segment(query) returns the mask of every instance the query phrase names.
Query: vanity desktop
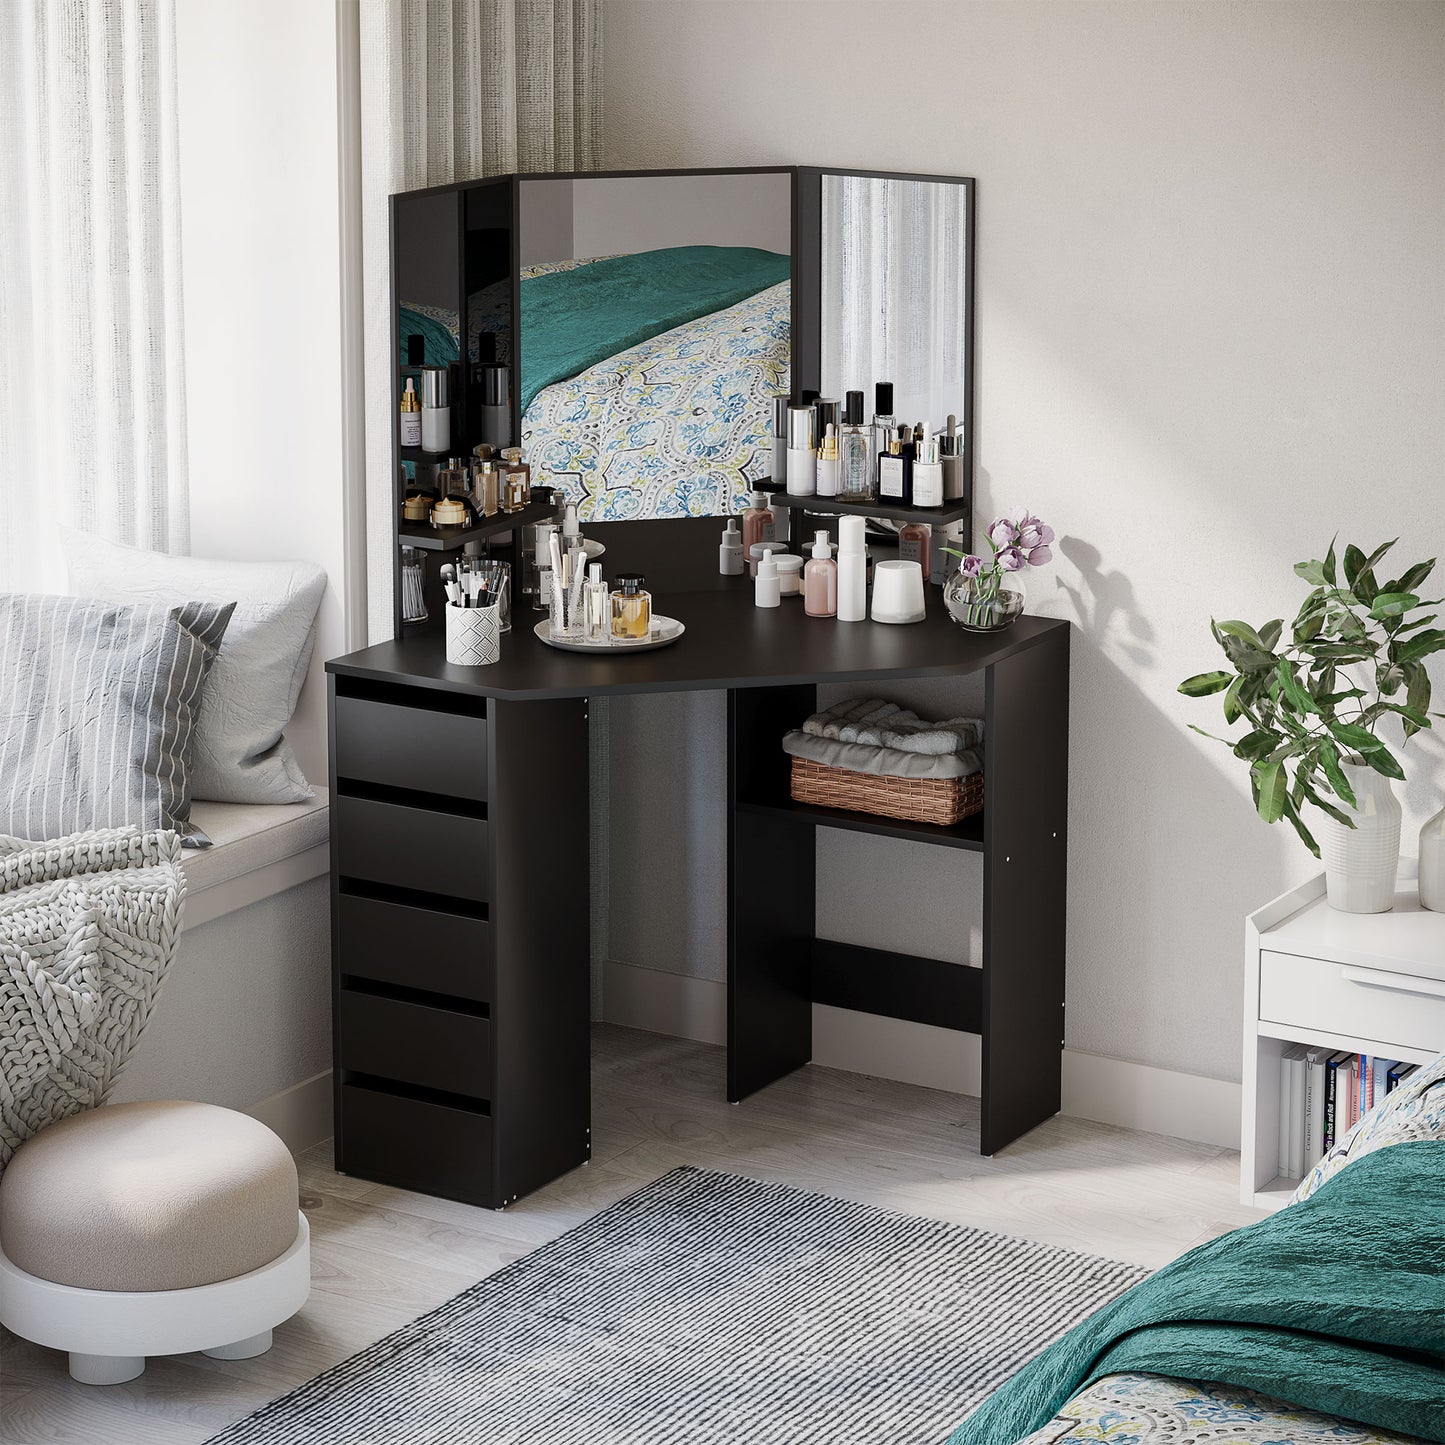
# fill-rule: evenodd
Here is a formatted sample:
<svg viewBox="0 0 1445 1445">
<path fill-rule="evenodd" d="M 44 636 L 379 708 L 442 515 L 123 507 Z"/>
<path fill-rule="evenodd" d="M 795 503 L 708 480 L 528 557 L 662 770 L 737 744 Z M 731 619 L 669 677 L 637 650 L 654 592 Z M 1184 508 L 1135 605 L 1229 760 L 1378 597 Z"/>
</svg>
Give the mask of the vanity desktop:
<svg viewBox="0 0 1445 1445">
<path fill-rule="evenodd" d="M 752 539 L 786 530 L 804 554 L 819 530 L 857 542 L 868 518 L 873 558 L 917 556 L 921 536 L 941 524 L 966 543 L 972 523 L 972 183 L 956 178 L 877 176 L 807 169 L 506 178 L 393 197 L 396 533 L 414 571 L 405 596 L 397 567 L 395 638 L 327 663 L 331 738 L 335 1132 L 338 1171 L 476 1204 L 502 1208 L 590 1157 L 589 697 L 708 689 L 727 693 L 728 1099 L 738 1102 L 810 1060 L 815 1001 L 982 1035 L 981 1153 L 992 1154 L 1058 1110 L 1063 1013 L 1069 624 L 1027 615 L 999 634 L 969 634 L 953 624 L 930 586 L 921 622 L 842 621 L 863 557 L 839 558 L 838 617 L 813 615 L 805 598 L 758 587 L 723 524 L 732 515 Z M 470 552 L 508 561 L 519 578 L 529 528 L 554 516 L 551 502 L 433 526 L 415 500 L 418 477 L 516 444 L 509 463 L 576 502 L 610 579 L 641 576 L 659 611 L 686 629 L 670 646 L 623 656 L 554 650 L 533 633 L 544 613 L 517 592 L 497 661 L 481 667 L 448 663 L 441 566 Z M 793 802 L 781 737 L 815 710 L 818 685 L 851 682 L 871 695 L 900 678 L 983 673 L 985 810 L 947 827 Z M 824 826 L 983 854 L 983 967 L 973 968 L 816 937 L 815 835 Z M 600 280 L 608 257 L 618 260 L 625 302 L 605 343 L 569 325 L 567 276 L 587 267 Z M 879 435 L 904 450 L 894 412 L 928 419 L 905 439 L 930 506 L 877 491 Z M 901 255 L 865 275 L 857 268 L 874 232 L 895 236 Z M 640 297 L 661 332 L 633 343 L 637 288 L 656 276 L 657 297 Z M 694 275 L 707 294 L 691 307 L 676 287 Z M 768 887 L 743 886 L 771 859 Z"/>
</svg>

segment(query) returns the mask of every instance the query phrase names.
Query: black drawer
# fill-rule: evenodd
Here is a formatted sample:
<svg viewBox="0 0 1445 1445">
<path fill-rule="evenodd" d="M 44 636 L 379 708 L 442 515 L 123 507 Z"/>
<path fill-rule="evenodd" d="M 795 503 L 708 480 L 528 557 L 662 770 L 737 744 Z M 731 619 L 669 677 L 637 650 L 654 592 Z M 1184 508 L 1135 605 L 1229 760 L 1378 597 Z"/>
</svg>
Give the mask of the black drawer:
<svg viewBox="0 0 1445 1445">
<path fill-rule="evenodd" d="M 337 1167 L 343 1172 L 366 1179 L 485 1206 L 494 1205 L 491 1163 L 492 1125 L 487 1114 L 395 1095 L 344 1083 L 341 1088 L 338 1125 Z"/>
<path fill-rule="evenodd" d="M 342 795 L 332 798 L 331 817 L 335 833 L 337 869 L 340 875 L 480 902 L 488 901 L 488 826 L 484 820 L 400 804 Z"/>
<path fill-rule="evenodd" d="M 491 1021 L 480 1015 L 344 988 L 338 993 L 340 1056 L 342 1069 L 481 1100 L 489 1099 L 491 1091 Z"/>
<path fill-rule="evenodd" d="M 492 998 L 491 927 L 487 921 L 417 906 L 343 894 L 338 900 L 339 973 L 486 1003 Z"/>
<path fill-rule="evenodd" d="M 348 778 L 475 801 L 487 800 L 487 726 L 485 718 L 345 696 L 335 697 L 335 765 L 337 778 Z"/>
</svg>

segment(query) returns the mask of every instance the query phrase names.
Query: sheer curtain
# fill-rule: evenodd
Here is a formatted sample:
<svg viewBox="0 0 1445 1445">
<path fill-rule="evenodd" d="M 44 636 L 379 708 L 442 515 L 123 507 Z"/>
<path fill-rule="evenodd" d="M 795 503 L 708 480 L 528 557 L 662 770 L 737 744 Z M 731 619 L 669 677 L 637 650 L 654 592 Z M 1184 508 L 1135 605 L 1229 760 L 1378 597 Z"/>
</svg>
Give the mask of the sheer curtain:
<svg viewBox="0 0 1445 1445">
<path fill-rule="evenodd" d="M 59 519 L 128 544 L 176 552 L 189 546 L 181 300 L 178 143 L 174 0 L 5 0 L 0 5 L 0 410 L 0 587 L 19 589 L 61 585 L 53 523 Z"/>
<path fill-rule="evenodd" d="M 821 384 L 825 395 L 841 397 L 846 389 L 863 389 L 868 409 L 873 405 L 872 382 L 892 379 L 895 389 L 895 412 L 901 422 L 923 421 L 938 431 L 949 413 L 963 416 L 967 192 L 962 185 L 872 178 L 823 176 Z"/>
<path fill-rule="evenodd" d="M 511 171 L 586 170 L 599 161 L 601 121 L 601 0 L 362 0 L 360 32 L 363 268 L 365 353 L 368 622 L 372 642 L 393 636 L 392 583 L 396 544 L 392 500 L 390 415 L 394 358 L 390 355 L 388 198 L 394 192 Z"/>
</svg>

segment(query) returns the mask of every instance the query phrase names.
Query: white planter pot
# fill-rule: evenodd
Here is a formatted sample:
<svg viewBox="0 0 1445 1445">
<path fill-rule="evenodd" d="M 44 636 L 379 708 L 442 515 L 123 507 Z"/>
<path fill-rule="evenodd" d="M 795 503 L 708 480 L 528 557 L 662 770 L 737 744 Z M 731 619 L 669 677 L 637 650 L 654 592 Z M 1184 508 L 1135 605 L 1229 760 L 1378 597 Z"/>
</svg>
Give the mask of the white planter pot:
<svg viewBox="0 0 1445 1445">
<path fill-rule="evenodd" d="M 1445 810 L 1444 808 L 1422 826 L 1419 838 L 1419 893 L 1422 907 L 1445 913 Z"/>
<path fill-rule="evenodd" d="M 1352 830 L 1326 816 L 1318 834 L 1326 873 L 1328 904 L 1335 909 L 1355 913 L 1388 912 L 1393 906 L 1400 849 L 1401 807 L 1389 780 L 1366 765 L 1343 763 L 1343 768 L 1357 801 L 1353 811 L 1340 801 L 1341 809 L 1351 814 L 1356 825 Z"/>
</svg>

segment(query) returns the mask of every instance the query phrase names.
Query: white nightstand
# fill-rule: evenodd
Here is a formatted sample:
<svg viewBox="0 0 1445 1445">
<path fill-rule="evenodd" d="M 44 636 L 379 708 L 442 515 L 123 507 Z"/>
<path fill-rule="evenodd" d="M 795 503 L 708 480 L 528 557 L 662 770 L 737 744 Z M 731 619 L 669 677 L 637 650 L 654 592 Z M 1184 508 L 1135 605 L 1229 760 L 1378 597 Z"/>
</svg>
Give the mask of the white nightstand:
<svg viewBox="0 0 1445 1445">
<path fill-rule="evenodd" d="M 1445 915 L 1420 908 L 1413 859 L 1403 861 L 1393 910 L 1385 914 L 1361 915 L 1331 910 L 1325 899 L 1325 875 L 1318 875 L 1248 916 L 1246 929 L 1241 1197 L 1244 1204 L 1271 1210 L 1284 1205 L 1299 1180 L 1278 1177 L 1280 1055 L 1290 1044 L 1301 1043 L 1425 1064 L 1445 1049 Z"/>
</svg>

